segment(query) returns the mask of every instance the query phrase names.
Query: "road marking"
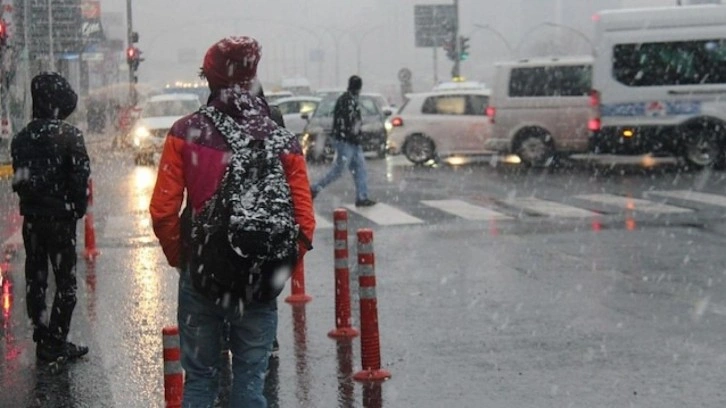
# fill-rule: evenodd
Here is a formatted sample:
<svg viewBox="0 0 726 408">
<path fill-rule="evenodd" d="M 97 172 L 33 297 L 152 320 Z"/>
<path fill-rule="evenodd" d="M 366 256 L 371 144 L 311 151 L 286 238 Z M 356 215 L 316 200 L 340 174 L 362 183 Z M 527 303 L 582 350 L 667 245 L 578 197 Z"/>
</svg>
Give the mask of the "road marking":
<svg viewBox="0 0 726 408">
<path fill-rule="evenodd" d="M 719 195 L 698 192 L 687 190 L 678 190 L 674 191 L 651 191 L 644 193 L 647 195 L 653 195 L 684 200 L 722 207 L 726 207 L 726 197 Z"/>
<path fill-rule="evenodd" d="M 316 229 L 329 229 L 334 227 L 333 223 L 329 221 L 324 217 L 317 212 L 315 212 Z"/>
<path fill-rule="evenodd" d="M 378 203 L 370 207 L 356 207 L 351 204 L 345 205 L 346 208 L 370 220 L 379 225 L 396 225 L 421 224 L 425 222 L 394 207 L 382 203 Z"/>
<path fill-rule="evenodd" d="M 520 198 L 504 201 L 507 205 L 527 211 L 552 217 L 575 218 L 583 218 L 599 216 L 599 213 L 580 208 L 567 205 L 556 202 L 530 197 L 528 198 Z"/>
<path fill-rule="evenodd" d="M 647 200 L 621 196 L 610 194 L 592 194 L 588 195 L 580 195 L 573 197 L 575 198 L 608 205 L 620 207 L 625 210 L 633 211 L 637 213 L 664 214 L 687 213 L 693 212 L 693 210 L 685 208 L 673 206 Z"/>
<path fill-rule="evenodd" d="M 425 201 L 422 201 L 423 204 L 443 211 L 468 220 L 474 220 L 478 221 L 487 220 L 507 220 L 512 219 L 512 217 L 485 207 L 476 206 L 460 200 L 429 200 Z"/>
</svg>

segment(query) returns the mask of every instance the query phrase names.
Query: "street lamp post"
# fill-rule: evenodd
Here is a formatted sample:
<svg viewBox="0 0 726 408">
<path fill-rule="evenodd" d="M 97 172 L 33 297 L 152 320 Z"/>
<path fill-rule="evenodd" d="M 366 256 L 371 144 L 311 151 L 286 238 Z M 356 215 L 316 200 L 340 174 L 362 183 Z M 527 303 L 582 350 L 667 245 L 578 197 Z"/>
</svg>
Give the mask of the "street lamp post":
<svg viewBox="0 0 726 408">
<path fill-rule="evenodd" d="M 366 37 L 370 34 L 385 26 L 383 25 L 379 25 L 370 29 L 362 34 L 359 38 L 355 39 L 356 43 L 357 51 L 357 72 L 360 76 L 361 72 L 361 64 L 362 44 Z"/>
<path fill-rule="evenodd" d="M 53 36 L 54 38 L 53 19 L 53 9 L 52 0 L 48 0 L 48 26 L 49 54 L 49 63 L 50 71 L 55 71 L 56 69 L 55 62 L 54 47 L 54 43 Z M 26 22 L 23 24 L 27 24 L 27 20 Z"/>
<path fill-rule="evenodd" d="M 506 47 L 510 55 L 513 55 L 514 50 L 508 40 L 497 30 L 488 25 L 482 24 L 473 24 L 478 29 L 471 32 L 470 36 L 474 34 L 477 30 L 485 30 L 490 32 L 500 39 L 501 41 Z"/>
<path fill-rule="evenodd" d="M 516 55 L 519 55 L 520 49 L 527 37 L 539 28 L 546 27 L 560 28 L 565 29 L 577 35 L 586 42 L 587 42 L 592 52 L 594 52 L 594 47 L 592 41 L 585 34 L 578 30 L 572 27 L 566 25 L 550 22 L 543 22 L 529 29 L 522 37 L 515 49 Z"/>
</svg>

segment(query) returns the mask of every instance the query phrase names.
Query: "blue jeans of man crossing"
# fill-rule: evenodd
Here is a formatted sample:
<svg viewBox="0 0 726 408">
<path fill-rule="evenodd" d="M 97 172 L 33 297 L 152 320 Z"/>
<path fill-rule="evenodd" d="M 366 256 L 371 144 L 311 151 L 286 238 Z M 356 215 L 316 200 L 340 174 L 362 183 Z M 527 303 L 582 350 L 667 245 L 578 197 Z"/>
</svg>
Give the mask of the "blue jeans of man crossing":
<svg viewBox="0 0 726 408">
<path fill-rule="evenodd" d="M 311 186 L 312 190 L 317 193 L 336 180 L 340 177 L 345 169 L 348 168 L 352 175 L 354 180 L 356 192 L 356 201 L 362 201 L 368 199 L 367 182 L 367 174 L 365 158 L 361 145 L 359 145 L 335 140 L 334 144 L 336 152 L 332 166 L 325 176 L 319 181 Z"/>
</svg>

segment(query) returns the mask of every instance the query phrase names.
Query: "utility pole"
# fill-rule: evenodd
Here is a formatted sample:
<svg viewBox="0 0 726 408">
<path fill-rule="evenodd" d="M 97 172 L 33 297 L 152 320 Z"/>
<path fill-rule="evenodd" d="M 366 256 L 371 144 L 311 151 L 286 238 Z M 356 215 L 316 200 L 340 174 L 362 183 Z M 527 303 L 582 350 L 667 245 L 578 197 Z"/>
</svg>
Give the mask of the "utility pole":
<svg viewBox="0 0 726 408">
<path fill-rule="evenodd" d="M 134 46 L 134 36 L 132 20 L 132 0 L 126 0 L 127 10 L 127 39 L 128 47 L 130 48 Z M 137 101 L 137 95 L 135 87 L 135 73 L 130 64 L 129 67 L 129 96 L 131 105 L 136 105 Z"/>
<path fill-rule="evenodd" d="M 459 39 L 459 33 L 460 29 L 459 24 L 459 15 L 458 0 L 454 0 L 454 22 L 454 36 L 456 56 L 453 67 L 452 72 L 452 77 L 456 78 L 460 76 L 460 65 L 461 45 Z"/>
<path fill-rule="evenodd" d="M 54 41 L 53 36 L 54 38 L 53 19 L 53 9 L 52 0 L 48 0 L 48 29 L 49 51 L 49 68 L 51 72 L 56 70 L 55 64 L 54 45 Z M 29 23 L 26 20 L 24 23 L 25 24 Z"/>
</svg>

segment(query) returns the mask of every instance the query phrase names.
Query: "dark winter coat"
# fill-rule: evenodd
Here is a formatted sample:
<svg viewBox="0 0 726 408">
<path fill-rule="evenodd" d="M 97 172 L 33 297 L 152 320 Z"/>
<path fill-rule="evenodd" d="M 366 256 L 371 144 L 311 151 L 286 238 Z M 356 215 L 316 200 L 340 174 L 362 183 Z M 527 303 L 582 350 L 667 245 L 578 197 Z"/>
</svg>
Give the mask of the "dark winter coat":
<svg viewBox="0 0 726 408">
<path fill-rule="evenodd" d="M 75 109 L 77 96 L 65 79 L 57 74 L 41 74 L 33 79 L 31 86 L 34 120 L 13 137 L 11 144 L 12 163 L 14 172 L 13 189 L 19 196 L 21 215 L 53 218 L 58 219 L 76 219 L 84 216 L 87 208 L 87 187 L 90 174 L 90 161 L 86 150 L 82 131 L 63 121 Z"/>
<path fill-rule="evenodd" d="M 361 130 L 362 118 L 357 96 L 348 91 L 340 96 L 336 102 L 334 109 L 333 130 L 333 138 L 353 144 L 361 144 Z"/>
</svg>

